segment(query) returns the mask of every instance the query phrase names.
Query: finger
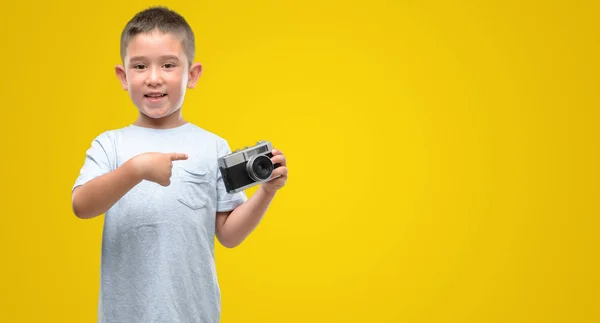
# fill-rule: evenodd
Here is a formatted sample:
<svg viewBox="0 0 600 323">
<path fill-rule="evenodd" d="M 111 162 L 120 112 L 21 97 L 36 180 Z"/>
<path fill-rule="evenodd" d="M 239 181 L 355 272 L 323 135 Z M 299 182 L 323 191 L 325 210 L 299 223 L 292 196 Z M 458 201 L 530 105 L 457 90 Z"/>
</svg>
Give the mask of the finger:
<svg viewBox="0 0 600 323">
<path fill-rule="evenodd" d="M 276 168 L 273 172 L 271 178 L 280 177 L 287 177 L 288 173 L 288 171 L 287 167 L 283 166 Z"/>
<path fill-rule="evenodd" d="M 271 153 L 273 154 L 271 155 L 277 156 L 275 155 L 280 155 L 284 154 L 279 150 L 277 149 L 273 149 Z"/>
<path fill-rule="evenodd" d="M 165 187 L 169 186 L 171 183 L 170 178 L 166 180 L 161 182 L 160 185 L 161 185 Z"/>
<path fill-rule="evenodd" d="M 188 159 L 188 155 L 183 153 L 172 153 L 168 155 L 171 157 L 169 158 L 173 161 L 180 160 L 186 160 Z"/>
<path fill-rule="evenodd" d="M 271 160 L 273 164 L 277 164 L 278 163 L 283 166 L 287 165 L 286 164 L 286 158 L 285 156 L 281 154 L 282 155 L 277 155 L 272 157 Z"/>
</svg>

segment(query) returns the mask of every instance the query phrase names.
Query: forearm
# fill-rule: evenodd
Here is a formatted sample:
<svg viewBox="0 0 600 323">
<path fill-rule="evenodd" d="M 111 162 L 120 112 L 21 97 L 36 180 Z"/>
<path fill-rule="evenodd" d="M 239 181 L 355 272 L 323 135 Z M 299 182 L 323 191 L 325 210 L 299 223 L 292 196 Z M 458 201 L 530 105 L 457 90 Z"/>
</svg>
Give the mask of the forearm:
<svg viewBox="0 0 600 323">
<path fill-rule="evenodd" d="M 240 244 L 254 230 L 261 220 L 275 195 L 275 192 L 269 192 L 260 187 L 255 194 L 243 204 L 238 207 L 227 216 L 225 220 L 218 229 L 218 240 L 225 246 L 231 248 Z"/>
<path fill-rule="evenodd" d="M 141 182 L 141 178 L 136 174 L 129 160 L 120 167 L 113 171 L 93 179 L 83 185 L 76 188 L 73 193 L 72 200 L 73 211 L 77 217 L 85 219 L 92 218 L 104 213 L 136 185 Z"/>
</svg>

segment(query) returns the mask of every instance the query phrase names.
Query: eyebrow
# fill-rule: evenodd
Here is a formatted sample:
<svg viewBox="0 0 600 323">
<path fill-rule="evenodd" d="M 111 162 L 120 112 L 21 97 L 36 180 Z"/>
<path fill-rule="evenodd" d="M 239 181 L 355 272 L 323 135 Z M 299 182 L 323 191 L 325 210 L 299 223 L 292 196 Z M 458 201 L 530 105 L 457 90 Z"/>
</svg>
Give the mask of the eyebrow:
<svg viewBox="0 0 600 323">
<path fill-rule="evenodd" d="M 159 57 L 161 58 L 159 59 L 165 60 L 169 59 L 176 60 L 178 61 L 179 59 L 177 56 L 173 55 L 164 55 Z M 131 57 L 129 61 L 131 62 L 139 60 L 143 60 L 148 59 L 144 56 L 133 56 L 135 57 Z"/>
</svg>

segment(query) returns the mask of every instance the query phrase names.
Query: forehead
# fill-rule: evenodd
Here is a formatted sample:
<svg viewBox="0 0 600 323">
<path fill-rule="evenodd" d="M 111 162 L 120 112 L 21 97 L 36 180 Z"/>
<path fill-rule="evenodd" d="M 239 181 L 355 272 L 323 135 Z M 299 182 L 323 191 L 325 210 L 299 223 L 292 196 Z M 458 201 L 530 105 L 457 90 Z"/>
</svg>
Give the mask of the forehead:
<svg viewBox="0 0 600 323">
<path fill-rule="evenodd" d="M 128 43 L 126 50 L 126 58 L 137 57 L 142 56 L 150 59 L 163 56 L 172 55 L 179 57 L 181 59 L 185 59 L 185 53 L 181 38 L 171 33 L 164 33 L 157 31 L 149 33 L 142 33 L 135 36 Z"/>
</svg>

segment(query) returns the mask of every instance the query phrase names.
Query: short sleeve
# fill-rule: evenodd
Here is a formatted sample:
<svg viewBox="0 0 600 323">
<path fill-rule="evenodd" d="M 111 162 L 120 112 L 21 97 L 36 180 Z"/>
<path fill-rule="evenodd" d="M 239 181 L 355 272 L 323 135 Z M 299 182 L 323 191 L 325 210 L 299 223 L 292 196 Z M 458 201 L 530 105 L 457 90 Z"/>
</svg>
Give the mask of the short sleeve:
<svg viewBox="0 0 600 323">
<path fill-rule="evenodd" d="M 217 180 L 217 212 L 226 212 L 231 211 L 240 205 L 244 203 L 247 199 L 245 192 L 229 193 L 226 190 L 222 175 L 220 171 L 218 171 Z M 232 152 L 226 140 L 222 139 L 218 143 L 218 158 L 222 157 Z"/>
<path fill-rule="evenodd" d="M 113 170 L 114 158 L 110 153 L 114 151 L 112 142 L 106 133 L 103 133 L 95 138 L 86 152 L 84 163 L 74 184 L 72 190 L 99 176 L 103 175 Z"/>
</svg>

